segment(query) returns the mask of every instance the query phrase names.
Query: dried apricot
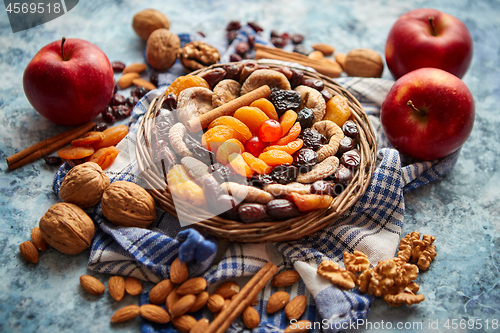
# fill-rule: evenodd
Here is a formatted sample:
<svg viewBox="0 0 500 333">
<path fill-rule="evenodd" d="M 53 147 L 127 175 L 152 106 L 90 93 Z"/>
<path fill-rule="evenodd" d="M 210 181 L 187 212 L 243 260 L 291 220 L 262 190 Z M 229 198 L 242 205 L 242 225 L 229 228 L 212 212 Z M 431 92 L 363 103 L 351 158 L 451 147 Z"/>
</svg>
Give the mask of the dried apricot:
<svg viewBox="0 0 500 333">
<path fill-rule="evenodd" d="M 229 139 L 223 143 L 218 147 L 216 156 L 217 162 L 221 163 L 221 164 L 225 165 L 229 163 L 228 158 L 230 154 L 236 153 L 240 154 L 244 152 L 244 146 L 238 140 L 234 139 Z"/>
<path fill-rule="evenodd" d="M 120 142 L 127 134 L 129 130 L 126 125 L 117 125 L 119 126 L 114 126 L 107 129 L 102 132 L 104 135 L 104 139 L 91 145 L 95 150 L 106 147 L 114 146 Z"/>
<path fill-rule="evenodd" d="M 272 168 L 263 161 L 260 159 L 247 152 L 243 152 L 242 156 L 245 161 L 250 167 L 254 171 L 259 174 L 267 174 L 271 172 Z"/>
<path fill-rule="evenodd" d="M 206 198 L 204 194 L 203 189 L 192 180 L 191 179 L 182 165 L 176 165 L 167 173 L 167 181 L 170 192 L 174 198 L 181 201 L 175 201 L 174 204 L 179 204 L 183 202 L 186 202 L 199 207 L 206 207 Z"/>
<path fill-rule="evenodd" d="M 296 140 L 297 139 L 301 132 L 301 127 L 299 122 L 296 122 L 288 132 L 285 136 L 276 141 L 271 143 L 271 145 L 286 145 L 291 142 Z"/>
<path fill-rule="evenodd" d="M 286 152 L 281 150 L 270 150 L 259 155 L 259 159 L 265 162 L 267 165 L 271 166 L 275 166 L 283 164 L 292 164 L 293 160 L 292 156 Z"/>
<path fill-rule="evenodd" d="M 119 152 L 119 151 L 116 147 L 112 146 L 108 147 L 102 148 L 94 152 L 91 156 L 87 157 L 85 161 L 88 162 L 94 162 L 98 164 L 103 170 L 107 168 L 113 163 L 117 156 Z"/>
<path fill-rule="evenodd" d="M 247 163 L 246 163 L 241 154 L 235 153 L 229 155 L 228 159 L 231 167 L 234 171 L 240 175 L 250 178 L 254 173 L 254 172 Z"/>
<path fill-rule="evenodd" d="M 275 145 L 264 148 L 264 153 L 265 151 L 274 150 L 281 150 L 286 152 L 290 154 L 291 155 L 295 153 L 297 151 L 302 148 L 303 144 L 303 140 L 298 138 L 296 140 L 288 143 L 289 144 L 283 145 Z"/>
<path fill-rule="evenodd" d="M 262 111 L 271 119 L 278 120 L 278 115 L 274 106 L 268 99 L 264 98 L 260 98 L 249 105 L 252 107 L 256 107 L 260 109 Z"/>
<path fill-rule="evenodd" d="M 292 110 L 288 110 L 281 116 L 279 120 L 283 131 L 283 135 L 286 135 L 291 128 L 293 126 L 297 119 L 297 114 L 296 112 Z"/>
<path fill-rule="evenodd" d="M 103 140 L 105 136 L 103 132 L 101 132 L 91 131 L 84 134 L 82 137 L 72 140 L 71 143 L 72 146 L 86 146 L 94 143 Z"/>
<path fill-rule="evenodd" d="M 314 210 L 319 209 L 324 209 L 328 208 L 333 200 L 333 197 L 329 195 L 311 194 L 301 194 L 293 192 L 288 196 L 290 200 L 294 202 L 297 207 L 301 212 L 305 212 Z"/>
<path fill-rule="evenodd" d="M 340 127 L 350 118 L 351 114 L 351 110 L 349 106 L 348 99 L 344 96 L 336 95 L 329 100 L 326 104 L 326 113 L 323 120 L 329 120 L 334 122 Z"/>
<path fill-rule="evenodd" d="M 249 129 L 247 125 L 246 125 L 238 119 L 231 116 L 222 116 L 218 118 L 217 118 L 211 122 L 207 129 L 210 129 L 219 125 L 224 125 L 232 128 L 238 132 L 244 137 L 245 141 L 251 138 L 252 134 Z"/>
<path fill-rule="evenodd" d="M 91 155 L 94 153 L 94 148 L 86 146 L 84 147 L 67 146 L 59 150 L 57 153 L 60 158 L 68 160 L 77 159 L 81 159 Z"/>
<path fill-rule="evenodd" d="M 180 92 L 187 88 L 194 87 L 202 87 L 210 89 L 210 87 L 206 80 L 201 77 L 192 75 L 184 75 L 186 76 L 181 76 L 175 79 L 169 87 L 165 90 L 165 95 L 172 93 L 179 97 Z"/>
<path fill-rule="evenodd" d="M 210 129 L 201 136 L 202 144 L 205 148 L 210 150 L 216 154 L 218 147 L 226 141 L 230 139 L 236 139 L 242 142 L 246 141 L 242 135 L 231 127 L 223 125 L 219 125 Z"/>
<path fill-rule="evenodd" d="M 254 136 L 258 135 L 259 128 L 263 122 L 270 118 L 266 114 L 257 107 L 252 107 L 246 106 L 240 108 L 235 112 L 233 116 L 243 122 L 249 128 L 251 132 Z"/>
</svg>

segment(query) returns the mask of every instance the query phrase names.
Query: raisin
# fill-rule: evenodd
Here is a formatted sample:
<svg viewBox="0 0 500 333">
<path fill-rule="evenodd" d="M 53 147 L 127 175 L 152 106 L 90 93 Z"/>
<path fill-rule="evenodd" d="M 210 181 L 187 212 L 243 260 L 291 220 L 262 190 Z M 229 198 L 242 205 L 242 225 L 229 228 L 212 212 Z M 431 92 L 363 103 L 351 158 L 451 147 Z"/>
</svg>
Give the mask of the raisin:
<svg viewBox="0 0 500 333">
<path fill-rule="evenodd" d="M 345 136 L 345 137 L 341 139 L 338 150 L 337 155 L 341 156 L 344 153 L 350 150 L 355 149 L 357 145 L 356 141 L 351 138 L 347 136 Z"/>
<path fill-rule="evenodd" d="M 139 98 L 140 99 L 150 91 L 147 88 L 139 86 L 134 86 L 131 90 L 130 94 L 132 95 L 130 96 L 135 96 Z"/>
<path fill-rule="evenodd" d="M 284 165 L 279 165 L 273 168 L 273 169 L 270 174 L 270 175 L 274 181 L 280 184 L 286 185 L 287 184 L 295 181 L 297 177 L 298 173 L 298 169 L 294 165 L 286 164 L 282 164 Z"/>
<path fill-rule="evenodd" d="M 260 174 L 256 173 L 248 180 L 249 184 L 249 185 L 262 189 L 263 186 L 266 185 L 270 184 L 274 182 L 272 178 L 269 174 Z"/>
<path fill-rule="evenodd" d="M 301 96 L 298 92 L 291 90 L 284 90 L 277 88 L 272 88 L 270 96 L 269 94 L 269 99 L 274 106 L 277 112 L 280 117 L 288 110 L 298 111 L 300 107 L 301 103 Z"/>
<path fill-rule="evenodd" d="M 116 119 L 123 119 L 128 118 L 131 114 L 131 108 L 125 105 L 116 105 L 118 106 L 113 106 L 113 108 Z"/>
<path fill-rule="evenodd" d="M 287 219 L 295 217 L 300 215 L 300 212 L 295 204 L 291 201 L 284 199 L 275 199 L 268 202 L 266 206 L 266 210 L 268 215 L 275 219 Z"/>
<path fill-rule="evenodd" d="M 302 148 L 294 154 L 294 160 L 293 165 L 295 165 L 300 171 L 302 173 L 310 171 L 316 164 L 318 159 L 318 155 L 314 150 L 307 148 Z"/>
<path fill-rule="evenodd" d="M 116 122 L 116 118 L 114 114 L 113 108 L 111 106 L 107 106 L 101 113 L 101 115 L 103 119 L 106 123 L 112 124 Z"/>
<path fill-rule="evenodd" d="M 128 97 L 125 105 L 131 108 L 135 107 L 139 100 L 140 99 L 136 96 L 132 96 Z"/>
<path fill-rule="evenodd" d="M 101 132 L 107 129 L 108 127 L 106 123 L 100 123 L 96 124 L 93 128 L 92 131 L 96 131 Z"/>
<path fill-rule="evenodd" d="M 239 30 L 241 27 L 241 23 L 239 21 L 235 20 L 231 21 L 230 21 L 226 27 L 226 31 L 237 30 Z"/>
<path fill-rule="evenodd" d="M 233 177 L 234 179 L 233 174 L 231 170 L 227 167 L 219 163 L 215 163 L 208 167 L 208 172 L 212 174 L 216 180 L 220 183 L 229 182 Z"/>
<path fill-rule="evenodd" d="M 304 39 L 304 35 L 297 33 L 296 33 L 291 36 L 292 42 L 295 45 L 300 44 L 302 43 Z"/>
<path fill-rule="evenodd" d="M 302 129 L 308 128 L 314 125 L 314 111 L 308 108 L 304 108 L 298 112 L 297 115 L 297 120 L 300 124 Z"/>
<path fill-rule="evenodd" d="M 177 97 L 175 94 L 171 93 L 168 93 L 162 103 L 162 108 L 166 109 L 170 111 L 177 109 Z"/>
<path fill-rule="evenodd" d="M 303 80 L 303 85 L 310 87 L 317 90 L 321 92 L 324 88 L 324 84 L 322 80 L 310 78 L 308 79 Z"/>
<path fill-rule="evenodd" d="M 278 48 L 283 48 L 288 44 L 288 40 L 284 38 L 280 37 L 271 37 L 270 40 L 272 44 Z"/>
<path fill-rule="evenodd" d="M 240 218 L 242 222 L 247 223 L 252 223 L 261 221 L 269 217 L 266 211 L 266 206 L 261 204 L 253 203 L 246 203 L 241 205 L 238 209 L 239 218 Z"/>
<path fill-rule="evenodd" d="M 360 155 L 359 151 L 357 149 L 353 149 L 348 151 L 343 154 L 340 160 L 340 163 L 346 167 L 351 169 L 355 169 L 359 167 L 361 158 Z"/>
<path fill-rule="evenodd" d="M 314 150 L 318 150 L 322 145 L 326 143 L 327 140 L 326 137 L 321 134 L 317 131 L 313 129 L 309 128 L 305 128 L 298 137 L 303 140 L 303 147 L 305 148 L 309 148 Z"/>
<path fill-rule="evenodd" d="M 56 166 L 60 166 L 62 163 L 63 162 L 61 158 L 57 156 L 45 156 L 44 159 L 45 163 L 49 166 L 53 166 L 52 167 Z"/>
<path fill-rule="evenodd" d="M 348 120 L 343 124 L 342 129 L 345 135 L 349 137 L 354 139 L 358 136 L 359 132 L 358 128 L 355 122 L 351 120 Z"/>
<path fill-rule="evenodd" d="M 120 73 L 124 70 L 126 66 L 123 62 L 117 61 L 113 61 L 111 64 L 112 67 L 114 72 Z"/>
</svg>

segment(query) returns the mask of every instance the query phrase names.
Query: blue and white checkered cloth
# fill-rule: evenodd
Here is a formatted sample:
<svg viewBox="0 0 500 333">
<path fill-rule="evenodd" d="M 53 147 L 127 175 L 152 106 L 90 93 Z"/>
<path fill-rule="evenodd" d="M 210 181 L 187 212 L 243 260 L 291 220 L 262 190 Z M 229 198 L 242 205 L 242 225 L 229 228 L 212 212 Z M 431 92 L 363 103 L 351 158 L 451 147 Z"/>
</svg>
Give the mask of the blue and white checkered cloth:
<svg viewBox="0 0 500 333">
<path fill-rule="evenodd" d="M 459 155 L 458 151 L 440 160 L 414 163 L 404 161 L 398 152 L 390 147 L 381 129 L 379 120 L 380 106 L 393 81 L 378 79 L 352 78 L 340 78 L 336 80 L 360 101 L 369 117 L 375 130 L 379 149 L 376 169 L 366 193 L 335 224 L 299 241 L 261 244 L 219 243 L 220 258 L 214 263 L 215 254 L 201 263 L 188 263 L 191 277 L 201 275 L 207 279 L 210 292 L 222 281 L 230 279 L 237 281 L 242 285 L 268 261 L 275 263 L 280 270 L 293 268 L 300 273 L 301 280 L 293 286 L 279 289 L 289 292 L 292 298 L 297 295 L 307 295 L 308 305 L 302 319 L 307 319 L 317 324 L 311 332 L 335 332 L 351 321 L 366 318 L 372 298 L 355 290 L 349 291 L 341 290 L 316 274 L 317 266 L 324 260 L 333 260 L 342 264 L 343 251 L 359 250 L 367 254 L 372 264 L 394 256 L 398 246 L 405 213 L 404 194 L 445 174 L 453 167 Z M 132 276 L 151 282 L 141 297 L 140 304 L 148 302 L 148 292 L 154 283 L 169 277 L 169 265 L 178 255 L 179 241 L 175 239 L 181 228 L 177 219 L 158 208 L 158 220 L 148 229 L 116 227 L 103 217 L 101 207 L 97 205 L 87 211 L 97 225 L 88 265 L 91 270 L 102 273 Z M 155 96 L 162 93 L 175 77 L 184 74 L 180 65 L 176 63 L 167 76 L 160 77 L 160 89 L 148 93 L 135 107 L 130 123 L 130 133 L 117 146 L 120 151 L 118 157 L 106 173 L 112 181 L 127 180 L 141 184 L 135 154 L 135 139 L 140 119 Z M 290 323 L 282 311 L 271 315 L 265 313 L 266 301 L 277 289 L 268 284 L 259 295 L 257 309 L 261 316 L 261 325 L 251 332 L 281 332 Z M 156 325 L 143 320 L 142 332 L 177 332 L 171 325 Z M 62 180 L 70 167 L 65 163 L 57 173 L 54 182 L 54 190 L 57 194 Z M 238 318 L 227 332 L 240 332 L 246 329 Z M 201 309 L 194 317 L 213 318 L 213 314 Z M 181 37 L 186 43 L 186 36 Z"/>
</svg>

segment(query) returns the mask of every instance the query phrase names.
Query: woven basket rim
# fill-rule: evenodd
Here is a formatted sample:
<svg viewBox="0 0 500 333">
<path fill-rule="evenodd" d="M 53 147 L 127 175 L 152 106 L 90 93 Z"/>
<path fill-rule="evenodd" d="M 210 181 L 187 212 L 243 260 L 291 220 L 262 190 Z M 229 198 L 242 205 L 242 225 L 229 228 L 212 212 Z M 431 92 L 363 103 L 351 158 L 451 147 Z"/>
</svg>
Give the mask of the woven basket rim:
<svg viewBox="0 0 500 333">
<path fill-rule="evenodd" d="M 333 201 L 329 208 L 315 211 L 287 220 L 262 222 L 247 224 L 237 221 L 228 220 L 218 216 L 207 218 L 204 210 L 186 203 L 178 208 L 183 217 L 187 215 L 200 222 L 194 223 L 190 226 L 219 238 L 230 241 L 243 243 L 288 241 L 297 240 L 307 236 L 311 236 L 316 232 L 332 224 L 351 207 L 365 192 L 371 180 L 375 167 L 377 149 L 375 135 L 371 124 L 359 101 L 350 93 L 331 78 L 311 70 L 305 69 L 301 67 L 297 68 L 304 73 L 304 77 L 321 79 L 332 95 L 343 95 L 348 99 L 353 119 L 358 126 L 360 137 L 359 149 L 361 157 L 361 165 L 356 171 L 351 182 Z M 152 121 L 145 121 L 152 118 L 160 108 L 164 98 L 164 94 L 159 94 L 151 103 L 140 123 L 136 143 L 136 156 L 141 178 L 145 182 L 150 193 L 165 211 L 177 217 L 178 215 L 164 177 L 154 162 L 152 151 L 152 147 L 147 139 L 151 131 Z M 213 69 L 222 67 L 234 63 L 221 63 L 190 73 L 192 75 L 201 75 Z M 259 59 L 258 64 L 268 66 L 274 70 L 284 65 Z"/>
</svg>

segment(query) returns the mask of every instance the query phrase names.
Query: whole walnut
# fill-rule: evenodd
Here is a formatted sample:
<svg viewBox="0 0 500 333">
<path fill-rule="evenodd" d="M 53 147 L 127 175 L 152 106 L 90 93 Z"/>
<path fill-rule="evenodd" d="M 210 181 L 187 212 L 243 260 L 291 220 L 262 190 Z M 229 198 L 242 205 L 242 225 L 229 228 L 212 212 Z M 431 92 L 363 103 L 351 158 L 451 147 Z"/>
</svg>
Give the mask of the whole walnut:
<svg viewBox="0 0 500 333">
<path fill-rule="evenodd" d="M 77 205 L 82 208 L 87 208 L 96 205 L 100 201 L 105 189 L 110 185 L 110 180 L 97 163 L 91 162 L 87 162 L 74 167 L 66 174 L 60 187 L 59 196 L 65 202 L 72 203 Z"/>
<path fill-rule="evenodd" d="M 146 48 L 146 59 L 149 65 L 160 71 L 164 71 L 173 66 L 177 58 L 177 54 L 180 48 L 180 38 L 166 29 L 157 29 L 148 37 Z"/>
<path fill-rule="evenodd" d="M 162 13 L 156 10 L 152 9 L 145 9 L 135 14 L 133 18 L 132 25 L 134 30 L 140 38 L 147 42 L 148 38 L 153 31 L 163 28 L 168 29 L 170 28 L 170 22 L 168 18 Z"/>
<path fill-rule="evenodd" d="M 116 181 L 105 189 L 102 199 L 102 211 L 104 216 L 112 223 L 119 226 L 147 228 L 152 222 L 156 220 L 156 205 L 153 197 L 142 187 L 132 182 L 126 181 Z"/>
<path fill-rule="evenodd" d="M 50 207 L 46 213 L 42 217 L 39 222 L 39 229 L 44 240 L 51 246 L 60 252 L 67 254 L 78 254 L 90 246 L 95 233 L 95 227 L 93 222 L 89 216 L 79 207 L 75 204 L 62 202 L 64 203 L 57 203 Z"/>
</svg>

